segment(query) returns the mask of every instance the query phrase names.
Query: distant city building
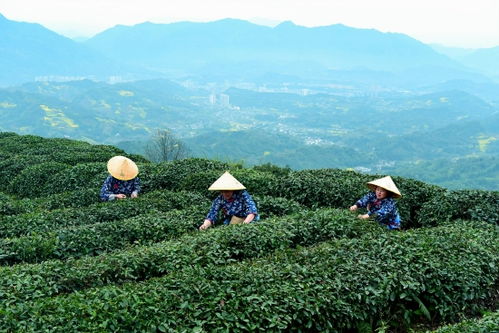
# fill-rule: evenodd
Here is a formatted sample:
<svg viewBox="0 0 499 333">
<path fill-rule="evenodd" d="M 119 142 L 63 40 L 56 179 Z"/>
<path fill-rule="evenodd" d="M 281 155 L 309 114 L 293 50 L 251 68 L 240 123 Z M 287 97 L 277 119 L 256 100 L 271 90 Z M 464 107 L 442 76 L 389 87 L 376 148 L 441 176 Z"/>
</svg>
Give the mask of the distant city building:
<svg viewBox="0 0 499 333">
<path fill-rule="evenodd" d="M 229 95 L 225 94 L 220 94 L 219 97 L 219 104 L 226 107 L 230 106 L 229 97 Z"/>
<path fill-rule="evenodd" d="M 225 94 L 217 94 L 219 95 L 214 94 L 210 94 L 209 97 L 209 103 L 212 105 L 217 105 L 225 107 L 230 107 L 230 100 L 229 95 Z"/>
<path fill-rule="evenodd" d="M 211 105 L 215 105 L 217 101 L 216 95 L 215 94 L 211 94 L 209 97 L 209 101 Z"/>
<path fill-rule="evenodd" d="M 52 75 L 48 76 L 39 76 L 35 77 L 35 81 L 40 82 L 59 82 L 78 81 L 87 79 L 91 80 L 95 80 L 96 79 L 92 76 L 63 76 Z"/>
</svg>

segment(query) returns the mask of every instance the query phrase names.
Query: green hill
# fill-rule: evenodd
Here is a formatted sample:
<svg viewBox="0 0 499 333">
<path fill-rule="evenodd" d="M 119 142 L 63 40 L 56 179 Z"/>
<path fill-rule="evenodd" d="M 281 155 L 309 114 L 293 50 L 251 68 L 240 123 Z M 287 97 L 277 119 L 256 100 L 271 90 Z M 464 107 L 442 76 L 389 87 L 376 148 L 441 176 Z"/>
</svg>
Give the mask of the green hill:
<svg viewBox="0 0 499 333">
<path fill-rule="evenodd" d="M 388 92 L 373 96 L 324 93 L 307 94 L 274 92 L 263 92 L 232 88 L 225 90 L 223 94 L 214 94 L 205 88 L 183 85 L 166 80 L 154 80 L 109 84 L 83 80 L 68 82 L 37 82 L 0 90 L 0 130 L 51 137 L 64 137 L 96 143 L 114 144 L 129 152 L 143 154 L 143 145 L 157 129 L 169 129 L 189 146 L 193 156 L 243 162 L 247 165 L 270 163 L 295 169 L 346 168 L 383 173 L 387 172 L 433 182 L 439 185 L 454 188 L 475 188 L 498 190 L 497 172 L 472 173 L 482 166 L 477 158 L 491 159 L 499 153 L 499 119 L 496 105 L 465 92 L 456 90 L 427 93 Z M 459 179 L 442 179 L 437 175 L 452 167 L 452 160 L 463 161 L 468 158 Z M 422 168 L 425 164 L 438 166 L 442 169 Z"/>
<path fill-rule="evenodd" d="M 0 136 L 0 178 L 3 185 L 0 195 L 0 290 L 3 301 L 0 306 L 0 331 L 52 331 L 56 332 L 125 331 L 129 332 L 218 331 L 403 331 L 428 329 L 443 325 L 442 332 L 462 327 L 493 328 L 497 316 L 489 315 L 480 320 L 472 319 L 484 312 L 497 312 L 499 264 L 499 192 L 472 190 L 451 191 L 408 178 L 393 177 L 403 196 L 397 203 L 403 219 L 403 231 L 388 231 L 371 221 L 361 220 L 346 208 L 367 191 L 366 181 L 378 176 L 337 169 L 304 170 L 296 171 L 267 164 L 246 168 L 238 164 L 195 158 L 155 164 L 137 155 L 129 155 L 138 165 L 143 188 L 138 198 L 99 203 L 98 192 L 107 173 L 106 162 L 112 156 L 126 153 L 118 148 L 64 139 L 49 139 L 3 132 Z M 227 169 L 243 183 L 256 201 L 262 219 L 252 224 L 216 227 L 204 232 L 197 230 L 209 208 L 214 194 L 207 191 L 208 186 Z"/>
</svg>

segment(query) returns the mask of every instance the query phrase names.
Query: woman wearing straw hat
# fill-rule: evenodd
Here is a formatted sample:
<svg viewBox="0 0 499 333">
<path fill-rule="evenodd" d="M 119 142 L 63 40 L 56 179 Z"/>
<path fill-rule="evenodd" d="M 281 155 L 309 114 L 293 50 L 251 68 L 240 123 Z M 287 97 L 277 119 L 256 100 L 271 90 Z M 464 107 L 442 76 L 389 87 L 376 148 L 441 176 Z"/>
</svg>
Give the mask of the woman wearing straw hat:
<svg viewBox="0 0 499 333">
<path fill-rule="evenodd" d="M 198 229 L 203 230 L 209 228 L 216 222 L 218 213 L 222 210 L 223 216 L 223 224 L 227 225 L 228 224 L 249 223 L 259 219 L 256 206 L 250 194 L 245 190 L 246 188 L 235 178 L 228 172 L 225 172 L 222 176 L 215 181 L 209 188 L 210 191 L 220 191 L 220 195 L 215 198 L 203 224 Z"/>
<path fill-rule="evenodd" d="M 358 218 L 367 219 L 373 216 L 377 222 L 391 230 L 395 229 L 396 230 L 400 229 L 401 221 L 396 205 L 395 198 L 400 198 L 401 194 L 390 176 L 387 176 L 367 183 L 367 185 L 372 191 L 357 201 L 354 205 L 350 207 L 350 211 L 355 211 L 360 207 L 364 207 L 368 210 L 367 214 L 362 214 L 358 215 Z"/>
<path fill-rule="evenodd" d="M 110 175 L 107 177 L 102 186 L 100 194 L 100 199 L 103 201 L 110 201 L 116 199 L 123 199 L 129 197 L 135 199 L 140 191 L 140 181 L 138 177 L 138 166 L 130 159 L 123 156 L 115 156 L 109 160 L 107 164 L 107 168 Z"/>
</svg>

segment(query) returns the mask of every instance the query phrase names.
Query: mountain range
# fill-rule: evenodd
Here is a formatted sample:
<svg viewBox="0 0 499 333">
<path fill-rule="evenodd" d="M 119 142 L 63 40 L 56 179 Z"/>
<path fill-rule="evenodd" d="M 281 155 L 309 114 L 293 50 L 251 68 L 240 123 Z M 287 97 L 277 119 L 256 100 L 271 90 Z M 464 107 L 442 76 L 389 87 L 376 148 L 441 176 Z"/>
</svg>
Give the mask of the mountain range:
<svg viewBox="0 0 499 333">
<path fill-rule="evenodd" d="M 180 22 L 168 24 L 143 23 L 133 26 L 115 26 L 83 42 L 77 42 L 57 34 L 38 24 L 11 21 L 0 14 L 0 29 L 2 36 L 0 40 L 0 85 L 4 86 L 37 80 L 63 80 L 87 78 L 97 80 L 120 81 L 157 78 L 178 78 L 215 81 L 236 80 L 254 81 L 270 73 L 316 80 L 353 80 L 361 73 L 368 78 L 373 71 L 391 79 L 388 83 L 396 85 L 429 83 L 435 84 L 443 80 L 462 79 L 486 82 L 492 80 L 483 73 L 495 75 L 499 72 L 497 62 L 497 48 L 483 49 L 467 55 L 462 63 L 409 36 L 398 33 L 385 33 L 372 29 L 358 29 L 339 24 L 313 28 L 298 26 L 290 22 L 284 22 L 273 28 L 233 19 L 227 19 L 206 23 Z"/>
<path fill-rule="evenodd" d="M 498 189 L 499 175 L 495 167 L 499 153 L 499 64 L 496 60 L 498 48 L 467 50 L 424 44 L 406 35 L 337 25 L 308 28 L 285 22 L 273 28 L 232 19 L 206 23 L 181 22 L 169 24 L 144 23 L 133 26 L 115 26 L 85 41 L 77 42 L 57 34 L 37 24 L 11 21 L 0 15 L 0 130 L 51 137 L 63 137 L 116 145 L 132 153 L 144 153 L 144 146 L 157 129 L 168 129 L 185 142 L 193 155 L 254 164 L 271 163 L 302 169 L 337 167 L 412 177 L 454 188 L 463 185 L 485 189 Z"/>
</svg>

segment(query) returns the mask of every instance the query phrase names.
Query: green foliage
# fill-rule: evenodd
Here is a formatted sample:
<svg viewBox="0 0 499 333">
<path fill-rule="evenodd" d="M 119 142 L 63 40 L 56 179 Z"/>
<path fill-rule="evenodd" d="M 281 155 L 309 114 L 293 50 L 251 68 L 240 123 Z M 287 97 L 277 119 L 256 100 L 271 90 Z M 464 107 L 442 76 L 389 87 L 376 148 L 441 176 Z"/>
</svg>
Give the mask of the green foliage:
<svg viewBox="0 0 499 333">
<path fill-rule="evenodd" d="M 144 191 L 149 191 L 161 189 L 176 190 L 188 190 L 190 182 L 186 181 L 187 178 L 194 174 L 207 171 L 219 171 L 222 173 L 229 168 L 229 164 L 225 163 L 206 159 L 194 158 L 187 159 L 148 165 L 139 165 L 140 171 L 139 176 L 143 182 Z"/>
<path fill-rule="evenodd" d="M 71 165 L 88 162 L 105 162 L 115 155 L 126 155 L 125 152 L 115 147 L 107 145 L 93 145 L 85 142 L 59 138 L 43 138 L 38 136 L 28 135 L 21 136 L 17 135 L 8 136 L 0 138 L 0 151 L 12 153 L 17 155 L 30 156 L 43 156 L 46 161 L 54 161 Z M 138 163 L 147 161 L 142 157 L 135 155 Z"/>
<path fill-rule="evenodd" d="M 69 191 L 45 196 L 36 200 L 31 201 L 35 207 L 41 210 L 52 210 L 66 208 L 76 208 L 86 207 L 96 203 L 100 201 L 99 195 L 99 191 L 94 188 L 81 188 L 75 191 Z"/>
<path fill-rule="evenodd" d="M 477 319 L 473 319 L 465 320 L 457 324 L 444 326 L 436 330 L 432 331 L 432 333 L 464 333 L 462 332 L 471 333 L 495 333 L 499 332 L 499 309 L 497 311 L 486 314 L 481 318 Z"/>
<path fill-rule="evenodd" d="M 34 208 L 35 204 L 30 200 L 26 200 L 22 201 L 13 199 L 12 197 L 1 192 L 0 193 L 0 216 L 6 216 L 19 214 L 28 212 Z"/>
<path fill-rule="evenodd" d="M 0 263 L 4 265 L 10 265 L 21 262 L 28 263 L 34 263 L 52 259 L 60 259 L 77 258 L 89 255 L 97 255 L 101 253 L 123 248 L 132 244 L 149 244 L 178 236 L 183 233 L 196 230 L 196 226 L 193 217 L 201 220 L 202 213 L 207 209 L 202 206 L 193 206 L 188 213 L 182 212 L 159 213 L 157 212 L 138 215 L 132 218 L 113 222 L 97 223 L 59 230 L 52 232 L 33 234 L 17 238 L 0 240 Z"/>
<path fill-rule="evenodd" d="M 435 197 L 431 200 L 425 203 L 421 208 L 419 216 L 419 223 L 424 226 L 433 226 L 445 221 L 449 221 L 457 219 L 463 219 L 475 221 L 483 221 L 498 225 L 499 223 L 499 192 L 484 191 L 478 190 L 460 190 L 458 191 L 446 191 Z"/>
<path fill-rule="evenodd" d="M 7 137 L 18 136 L 18 134 L 14 132 L 1 132 L 0 130 L 0 139 L 6 138 Z"/>
<path fill-rule="evenodd" d="M 23 170 L 27 167 L 46 162 L 54 162 L 56 161 L 51 161 L 44 156 L 13 155 L 12 157 L 6 159 L 0 160 L 0 182 L 7 185 Z M 3 191 L 7 190 L 4 187 Z"/>
<path fill-rule="evenodd" d="M 77 260 L 44 262 L 38 265 L 27 265 L 0 268 L 0 293 L 11 302 L 45 296 L 51 296 L 64 292 L 69 292 L 96 286 L 142 280 L 172 273 L 195 263 L 202 266 L 217 264 L 223 265 L 239 260 L 265 256 L 277 249 L 316 244 L 322 241 L 337 238 L 351 238 L 385 232 L 376 225 L 355 219 L 349 213 L 333 210 L 324 210 L 312 212 L 301 212 L 293 216 L 273 219 L 247 225 L 215 228 L 207 232 L 200 232 L 149 246 L 140 246 L 121 252 L 103 254 L 95 258 L 89 257 Z M 70 235 L 71 248 L 65 248 L 66 256 L 70 253 L 74 256 L 77 251 L 88 251 L 90 246 L 102 252 L 101 242 L 122 244 L 120 238 L 124 237 L 130 242 L 130 234 L 143 244 L 154 238 L 179 236 L 192 229 L 192 218 L 197 219 L 195 212 L 179 211 L 159 214 L 156 213 L 123 221 L 120 229 L 127 228 L 127 235 L 121 235 L 117 229 L 118 238 L 111 233 L 101 234 L 106 225 L 92 226 L 92 231 L 98 231 L 96 238 L 82 241 Z M 56 250 L 42 252 L 45 258 L 54 257 Z M 24 276 L 37 276 L 38 280 L 25 283 Z M 41 258 L 28 257 L 26 253 L 21 253 L 23 260 L 34 261 Z M 61 251 L 68 238 L 59 241 L 57 248 Z M 158 234 L 157 226 L 169 228 Z M 74 232 L 81 237 L 80 229 Z M 31 251 L 29 255 L 34 256 L 36 251 Z M 133 229 L 141 225 L 141 230 Z M 116 229 L 117 225 L 113 224 L 111 228 Z M 52 238 L 58 236 L 51 233 Z"/>
<path fill-rule="evenodd" d="M 283 216 L 288 215 L 300 212 L 306 208 L 295 201 L 289 199 L 271 196 L 252 196 L 257 206 L 259 212 L 260 218 L 267 218 L 273 216 Z"/>
<path fill-rule="evenodd" d="M 47 184 L 54 175 L 71 167 L 69 165 L 56 162 L 43 162 L 45 163 L 35 164 L 24 169 L 14 178 L 10 184 L 10 192 L 22 198 L 33 198 L 47 194 L 46 190 Z"/>
<path fill-rule="evenodd" d="M 249 193 L 253 195 L 264 195 L 280 197 L 279 196 L 285 197 L 279 194 L 279 183 L 282 178 L 279 178 L 273 174 L 252 169 L 234 169 L 230 170 L 231 174 L 243 184 L 246 188 Z"/>
<path fill-rule="evenodd" d="M 185 209 L 191 206 L 204 205 L 207 212 L 209 205 L 208 200 L 198 194 L 184 191 L 175 192 L 165 191 L 160 192 L 152 192 L 135 199 L 120 200 L 102 203 L 96 203 L 86 207 L 58 209 L 51 211 L 40 211 L 10 216 L 6 216 L 0 219 L 0 237 L 19 237 L 24 235 L 28 235 L 33 232 L 45 232 L 65 228 L 112 221 L 118 221 L 152 211 L 161 211 L 166 212 L 172 209 Z M 68 195 L 72 196 L 75 194 L 71 193 Z"/>
<path fill-rule="evenodd" d="M 366 176 L 352 171 L 347 171 L 332 169 L 322 169 L 320 170 L 307 170 L 291 172 L 288 177 L 280 179 L 275 194 L 284 197 L 292 199 L 308 207 L 318 207 L 325 206 L 341 208 L 340 207 L 346 208 L 350 206 L 366 192 L 365 182 L 371 179 Z"/>
<path fill-rule="evenodd" d="M 450 191 L 412 179 L 393 177 L 403 196 L 397 203 L 407 231 L 390 232 L 372 222 L 358 219 L 347 208 L 368 191 L 365 183 L 381 176 L 334 169 L 293 171 L 268 164 L 247 169 L 240 165 L 196 158 L 157 164 L 132 156 L 138 162 L 143 191 L 137 199 L 98 202 L 99 188 L 107 175 L 106 164 L 108 157 L 120 152 L 111 147 L 31 136 L 4 135 L 0 135 L 0 176 L 6 193 L 0 193 L 0 263 L 8 266 L 0 267 L 0 331 L 339 331 L 409 331 L 414 324 L 430 327 L 480 313 L 486 308 L 495 309 L 499 263 L 497 233 L 499 214 L 498 192 L 472 190 Z M 257 204 L 262 220 L 251 224 L 211 228 L 204 232 L 197 232 L 216 192 L 206 190 L 227 169 L 245 185 Z"/>
<path fill-rule="evenodd" d="M 271 163 L 266 163 L 264 164 L 256 165 L 251 168 L 258 171 L 260 171 L 270 173 L 278 177 L 284 177 L 288 175 L 292 170 L 288 167 L 282 167 L 275 165 Z"/>
<path fill-rule="evenodd" d="M 29 303 L 13 302 L 2 308 L 1 330 L 16 331 L 21 327 L 36 331 L 55 329 L 62 331 L 103 331 L 121 330 L 139 332 L 153 330 L 176 331 L 212 331 L 216 330 L 237 331 L 349 331 L 365 323 L 373 323 L 374 329 L 382 322 L 402 331 L 421 318 L 421 303 L 434 321 L 452 320 L 464 311 L 476 312 L 479 300 L 491 297 L 499 267 L 498 243 L 490 243 L 496 236 L 492 226 L 482 225 L 476 228 L 468 223 L 457 225 L 402 233 L 386 232 L 370 237 L 337 240 L 314 247 L 280 251 L 263 258 L 231 265 L 188 265 L 163 277 L 136 284 L 113 285 L 52 298 L 43 297 Z M 235 247 L 242 246 L 240 253 L 242 258 L 252 255 L 251 234 L 238 234 L 237 229 L 248 229 L 252 226 L 236 226 L 223 229 Z M 277 240 L 291 231 L 284 228 L 275 233 L 263 232 L 268 238 Z M 223 239 L 218 238 L 216 242 L 206 242 L 201 248 L 212 252 Z M 186 255 L 193 249 L 186 244 Z M 207 256 L 202 259 L 220 258 L 216 256 Z M 207 237 L 215 234 L 213 230 Z"/>
<path fill-rule="evenodd" d="M 393 177 L 394 181 L 402 194 L 402 198 L 397 200 L 397 206 L 402 218 L 402 228 L 409 228 L 420 227 L 422 224 L 419 215 L 422 207 L 428 202 L 440 197 L 445 191 L 445 190 L 437 186 L 424 183 L 420 181 L 398 177 Z"/>
<path fill-rule="evenodd" d="M 95 190 L 98 194 L 104 181 L 109 174 L 107 171 L 105 163 L 94 162 L 92 163 L 84 163 L 76 165 L 51 175 L 51 177 L 44 188 L 45 194 L 53 194 L 71 191 L 84 190 L 91 188 Z"/>
</svg>

